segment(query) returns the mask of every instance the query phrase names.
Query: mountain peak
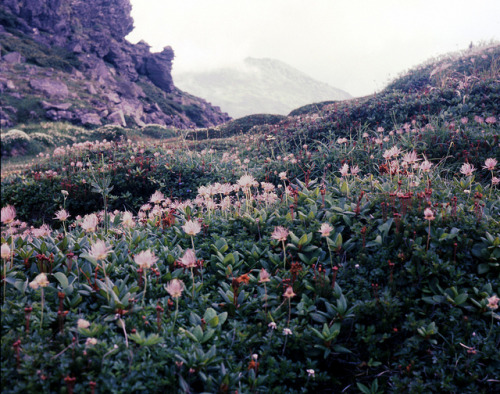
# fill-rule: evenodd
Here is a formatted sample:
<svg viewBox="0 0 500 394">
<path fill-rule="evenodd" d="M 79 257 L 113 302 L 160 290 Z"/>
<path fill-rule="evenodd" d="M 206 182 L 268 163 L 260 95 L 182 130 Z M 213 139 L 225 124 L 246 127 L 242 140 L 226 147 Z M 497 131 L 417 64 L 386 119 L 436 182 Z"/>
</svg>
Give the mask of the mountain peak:
<svg viewBox="0 0 500 394">
<path fill-rule="evenodd" d="M 240 65 L 234 65 L 213 69 L 209 71 L 180 73 L 175 75 L 176 84 L 184 90 L 191 91 L 200 96 L 219 106 L 233 117 L 240 117 L 257 113 L 287 114 L 295 108 L 318 101 L 350 99 L 352 96 L 346 92 L 314 79 L 301 71 L 278 59 L 246 57 Z"/>
</svg>

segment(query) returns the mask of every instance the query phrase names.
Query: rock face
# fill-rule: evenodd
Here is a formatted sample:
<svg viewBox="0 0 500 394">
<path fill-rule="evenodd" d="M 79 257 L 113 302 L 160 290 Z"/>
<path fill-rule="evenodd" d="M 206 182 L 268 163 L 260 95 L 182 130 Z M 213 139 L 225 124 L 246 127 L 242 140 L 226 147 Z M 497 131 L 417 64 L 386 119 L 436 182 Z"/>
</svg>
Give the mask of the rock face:
<svg viewBox="0 0 500 394">
<path fill-rule="evenodd" d="M 143 42 L 132 44 L 124 39 L 133 29 L 133 20 L 130 15 L 131 7 L 129 0 L 2 0 L 0 7 L 0 44 L 1 49 L 0 72 L 4 80 L 2 93 L 10 97 L 0 99 L 0 105 L 4 106 L 16 101 L 28 100 L 31 104 L 38 98 L 51 103 L 52 107 L 38 105 L 34 111 L 40 118 L 60 119 L 92 125 L 102 123 L 113 123 L 142 125 L 150 123 L 156 123 L 184 128 L 213 126 L 229 120 L 229 116 L 202 99 L 184 93 L 175 87 L 171 74 L 174 52 L 171 47 L 166 47 L 160 53 L 151 53 L 149 45 Z M 2 117 L 3 124 L 13 124 L 24 120 L 12 115 Z M 57 106 L 62 103 L 72 105 L 63 110 Z"/>
</svg>

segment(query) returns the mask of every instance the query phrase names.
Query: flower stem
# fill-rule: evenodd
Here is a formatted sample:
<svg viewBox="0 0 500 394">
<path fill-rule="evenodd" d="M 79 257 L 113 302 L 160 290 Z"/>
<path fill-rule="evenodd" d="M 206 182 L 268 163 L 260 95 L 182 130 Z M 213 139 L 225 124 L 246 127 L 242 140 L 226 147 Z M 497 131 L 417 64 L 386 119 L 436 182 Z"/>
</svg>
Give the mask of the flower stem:
<svg viewBox="0 0 500 394">
<path fill-rule="evenodd" d="M 175 297 L 176 301 L 176 308 L 174 316 L 173 331 L 175 328 L 175 326 L 178 313 L 178 298 L 180 297 Z"/>
<path fill-rule="evenodd" d="M 282 242 L 283 246 L 283 251 L 284 259 L 283 257 L 284 263 L 284 269 L 286 269 L 286 247 L 284 239 Z"/>
<path fill-rule="evenodd" d="M 142 305 L 144 305 L 145 301 L 145 296 L 147 288 L 147 268 L 144 268 L 144 290 L 143 294 Z"/>
<path fill-rule="evenodd" d="M 44 306 L 44 294 L 43 287 L 41 287 L 41 312 L 40 329 L 41 329 L 43 324 L 43 320 Z"/>
<path fill-rule="evenodd" d="M 428 251 L 429 247 L 430 240 L 431 228 L 431 221 L 429 220 L 428 232 L 427 243 L 426 252 Z"/>
<path fill-rule="evenodd" d="M 193 267 L 191 267 L 190 270 L 191 270 L 192 282 L 192 300 L 194 300 L 195 290 L 195 285 L 194 278 Z"/>
</svg>

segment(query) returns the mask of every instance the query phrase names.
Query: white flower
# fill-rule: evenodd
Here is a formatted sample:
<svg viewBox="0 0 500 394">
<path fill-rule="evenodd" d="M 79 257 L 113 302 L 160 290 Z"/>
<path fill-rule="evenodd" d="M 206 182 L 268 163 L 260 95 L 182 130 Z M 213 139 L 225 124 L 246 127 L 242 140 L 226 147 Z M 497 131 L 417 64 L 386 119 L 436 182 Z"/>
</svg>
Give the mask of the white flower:
<svg viewBox="0 0 500 394">
<path fill-rule="evenodd" d="M 134 262 L 140 266 L 140 268 L 145 269 L 149 269 L 158 260 L 152 252 L 148 249 L 149 250 L 139 252 L 138 254 L 134 256 Z"/>
<path fill-rule="evenodd" d="M 468 163 L 464 163 L 461 167 L 460 171 L 463 175 L 467 176 L 471 176 L 474 171 L 475 171 L 475 167 L 472 165 Z"/>
<path fill-rule="evenodd" d="M 11 255 L 11 250 L 8 244 L 6 243 L 5 243 L 1 245 L 1 258 L 5 259 L 9 259 Z"/>
<path fill-rule="evenodd" d="M 286 336 L 288 335 L 292 335 L 292 331 L 288 328 L 284 328 L 283 330 L 283 334 Z"/>
<path fill-rule="evenodd" d="M 315 373 L 314 369 L 307 369 L 306 372 L 307 372 L 309 377 L 313 377 L 314 379 Z"/>
<path fill-rule="evenodd" d="M 201 231 L 201 225 L 197 222 L 193 222 L 192 220 L 188 220 L 182 227 L 186 234 L 193 236 L 197 234 Z"/>
<path fill-rule="evenodd" d="M 319 231 L 318 232 L 322 234 L 320 235 L 327 238 L 334 229 L 329 223 L 323 223 L 321 226 Z"/>
<path fill-rule="evenodd" d="M 273 330 L 274 330 L 278 327 L 277 326 L 275 322 L 270 322 L 268 325 L 269 328 Z"/>
<path fill-rule="evenodd" d="M 89 327 L 90 326 L 90 322 L 84 319 L 78 319 L 77 322 L 77 327 L 80 329 L 85 329 Z"/>
<path fill-rule="evenodd" d="M 92 246 L 89 252 L 90 256 L 97 260 L 105 260 L 110 252 L 111 252 L 110 247 L 107 246 L 105 241 L 99 240 L 93 245 Z"/>
</svg>

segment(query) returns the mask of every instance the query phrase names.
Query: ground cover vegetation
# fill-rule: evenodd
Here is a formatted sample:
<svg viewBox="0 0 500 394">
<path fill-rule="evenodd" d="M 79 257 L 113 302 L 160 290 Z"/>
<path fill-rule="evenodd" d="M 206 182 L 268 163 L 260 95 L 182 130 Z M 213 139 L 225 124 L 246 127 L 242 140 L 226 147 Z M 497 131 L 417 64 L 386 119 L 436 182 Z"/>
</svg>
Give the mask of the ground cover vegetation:
<svg viewBox="0 0 500 394">
<path fill-rule="evenodd" d="M 500 319 L 498 308 L 500 289 L 500 222 L 498 114 L 499 90 L 498 47 L 490 47 L 425 65 L 396 80 L 383 93 L 356 101 L 320 104 L 298 110 L 295 114 L 263 125 L 261 117 L 240 122 L 246 133 L 235 132 L 235 124 L 210 132 L 164 132 L 156 127 L 149 129 L 147 142 L 122 129 L 123 136 L 59 146 L 25 170 L 2 178 L 2 332 L 1 353 L 2 387 L 5 392 L 33 391 L 100 392 L 482 392 L 495 392 L 500 386 Z"/>
</svg>

